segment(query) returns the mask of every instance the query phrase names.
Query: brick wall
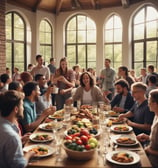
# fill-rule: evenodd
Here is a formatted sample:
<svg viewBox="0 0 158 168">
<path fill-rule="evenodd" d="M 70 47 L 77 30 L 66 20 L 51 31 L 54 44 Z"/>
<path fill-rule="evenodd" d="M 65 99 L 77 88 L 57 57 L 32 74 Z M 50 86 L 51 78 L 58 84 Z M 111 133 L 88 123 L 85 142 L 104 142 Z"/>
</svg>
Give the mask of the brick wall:
<svg viewBox="0 0 158 168">
<path fill-rule="evenodd" d="M 0 74 L 5 72 L 6 65 L 6 61 L 5 48 L 5 12 L 6 0 L 0 0 Z"/>
</svg>

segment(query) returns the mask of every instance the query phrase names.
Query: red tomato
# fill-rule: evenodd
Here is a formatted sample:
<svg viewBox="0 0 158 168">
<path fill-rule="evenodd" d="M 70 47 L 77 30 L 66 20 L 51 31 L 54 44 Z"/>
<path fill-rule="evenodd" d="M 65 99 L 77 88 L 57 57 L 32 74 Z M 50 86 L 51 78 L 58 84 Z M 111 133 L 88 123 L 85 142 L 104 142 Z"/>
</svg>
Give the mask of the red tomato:
<svg viewBox="0 0 158 168">
<path fill-rule="evenodd" d="M 92 149 L 91 148 L 91 147 L 88 143 L 86 146 L 85 144 L 85 149 L 88 150 Z"/>
<path fill-rule="evenodd" d="M 82 145 L 83 144 L 81 140 L 79 138 L 76 142 L 78 145 Z"/>
<path fill-rule="evenodd" d="M 89 131 L 85 129 L 81 129 L 80 134 L 83 135 L 88 136 L 89 135 Z"/>
<path fill-rule="evenodd" d="M 89 140 L 92 136 L 90 135 L 89 135 L 87 136 Z"/>
<path fill-rule="evenodd" d="M 72 141 L 75 141 L 80 140 L 80 137 L 72 137 Z"/>
<path fill-rule="evenodd" d="M 78 132 L 74 134 L 72 134 L 72 137 L 79 137 L 80 135 L 80 133 Z"/>
<path fill-rule="evenodd" d="M 88 142 L 88 137 L 84 135 L 83 134 L 80 138 L 83 144 L 87 144 Z"/>
<path fill-rule="evenodd" d="M 68 136 L 65 137 L 66 140 L 72 140 L 72 137 L 68 135 Z"/>
</svg>

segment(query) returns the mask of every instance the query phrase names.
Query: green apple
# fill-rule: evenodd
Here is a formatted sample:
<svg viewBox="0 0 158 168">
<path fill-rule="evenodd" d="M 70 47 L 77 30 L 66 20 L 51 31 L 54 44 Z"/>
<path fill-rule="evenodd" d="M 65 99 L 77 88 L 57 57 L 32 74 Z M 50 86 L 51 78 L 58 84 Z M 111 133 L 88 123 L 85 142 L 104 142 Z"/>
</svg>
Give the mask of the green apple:
<svg viewBox="0 0 158 168">
<path fill-rule="evenodd" d="M 91 149 L 95 148 L 96 146 L 96 144 L 92 142 L 90 143 L 89 144 Z"/>
<path fill-rule="evenodd" d="M 96 148 L 97 144 L 98 146 L 98 142 L 96 138 L 93 137 L 88 140 L 88 144 L 94 143 Z"/>
</svg>

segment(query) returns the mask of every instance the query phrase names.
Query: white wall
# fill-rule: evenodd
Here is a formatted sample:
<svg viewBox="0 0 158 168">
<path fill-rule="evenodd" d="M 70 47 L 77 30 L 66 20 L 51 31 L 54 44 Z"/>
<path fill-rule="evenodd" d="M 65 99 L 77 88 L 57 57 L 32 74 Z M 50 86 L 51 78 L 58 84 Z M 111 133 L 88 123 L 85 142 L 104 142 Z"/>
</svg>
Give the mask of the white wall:
<svg viewBox="0 0 158 168">
<path fill-rule="evenodd" d="M 144 2 L 137 3 L 134 5 L 130 5 L 130 7 L 126 8 L 119 7 L 107 8 L 99 10 L 86 10 L 73 12 L 69 12 L 59 13 L 59 15 L 55 16 L 54 14 L 41 11 L 33 12 L 29 11 L 25 9 L 13 6 L 14 5 L 7 4 L 6 12 L 13 10 L 20 12 L 27 22 L 29 35 L 31 38 L 29 43 L 28 44 L 28 57 L 28 63 L 33 62 L 31 63 L 35 63 L 35 55 L 39 53 L 39 47 L 38 30 L 40 21 L 44 18 L 47 18 L 51 24 L 52 24 L 54 33 L 53 36 L 54 44 L 53 54 L 57 61 L 57 66 L 59 65 L 59 61 L 61 57 L 65 56 L 65 43 L 64 45 L 65 37 L 65 33 L 64 35 L 66 21 L 72 16 L 78 13 L 87 15 L 88 16 L 92 19 L 93 19 L 96 24 L 97 30 L 97 52 L 96 50 L 97 60 L 96 64 L 97 70 L 97 75 L 104 66 L 104 49 L 104 36 L 103 32 L 104 24 L 106 20 L 111 15 L 115 13 L 121 17 L 123 25 L 123 49 L 122 53 L 123 61 L 123 65 L 125 65 L 131 68 L 131 29 L 130 31 L 131 23 L 131 19 L 134 13 L 141 7 L 145 4 L 147 3 L 151 3 L 155 6 L 154 7 L 158 8 L 158 1 L 156 0 L 148 0 Z"/>
</svg>

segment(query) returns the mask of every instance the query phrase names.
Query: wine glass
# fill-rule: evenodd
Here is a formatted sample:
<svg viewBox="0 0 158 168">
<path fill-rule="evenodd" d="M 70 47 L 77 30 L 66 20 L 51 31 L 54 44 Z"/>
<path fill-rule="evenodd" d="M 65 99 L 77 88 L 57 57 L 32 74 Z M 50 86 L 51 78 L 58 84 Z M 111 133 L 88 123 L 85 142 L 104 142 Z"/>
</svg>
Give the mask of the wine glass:
<svg viewBox="0 0 158 168">
<path fill-rule="evenodd" d="M 55 133 L 57 133 L 56 136 L 56 143 L 57 141 L 56 146 L 56 153 L 57 157 L 56 160 L 58 162 L 62 161 L 61 153 L 61 149 L 64 136 L 64 129 L 63 128 L 59 130 Z"/>
<path fill-rule="evenodd" d="M 52 131 L 54 135 L 56 145 L 57 144 L 60 142 L 60 138 L 58 133 L 60 130 L 61 128 L 62 130 L 63 124 L 62 122 L 57 122 L 59 121 L 55 120 L 54 121 L 52 124 Z"/>
</svg>

